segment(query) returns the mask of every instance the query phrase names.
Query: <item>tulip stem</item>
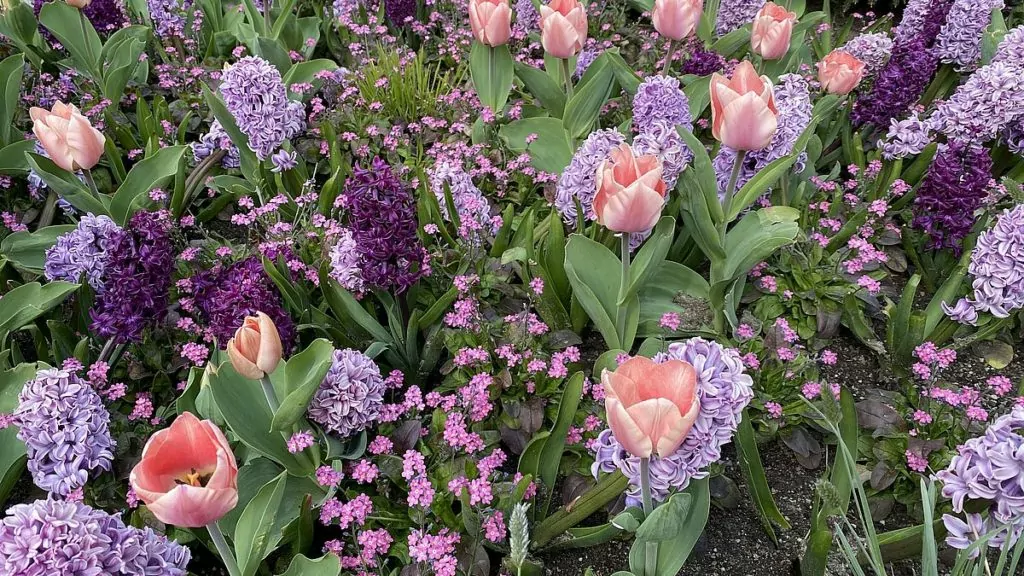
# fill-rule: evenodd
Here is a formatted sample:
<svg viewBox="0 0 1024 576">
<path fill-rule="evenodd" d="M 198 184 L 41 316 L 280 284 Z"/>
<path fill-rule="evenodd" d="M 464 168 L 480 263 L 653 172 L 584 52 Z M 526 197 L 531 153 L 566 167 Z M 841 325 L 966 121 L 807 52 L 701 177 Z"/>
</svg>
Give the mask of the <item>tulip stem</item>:
<svg viewBox="0 0 1024 576">
<path fill-rule="evenodd" d="M 631 346 L 626 343 L 626 334 L 627 312 L 628 306 L 623 301 L 629 286 L 630 272 L 630 260 L 631 254 L 630 250 L 631 238 L 631 233 L 623 232 L 621 235 L 621 259 L 622 267 L 621 278 L 618 297 L 620 304 L 617 308 L 616 317 L 616 328 L 620 347 L 628 353 Z"/>
<path fill-rule="evenodd" d="M 565 82 L 567 102 L 573 97 L 573 92 L 572 71 L 570 67 L 570 59 L 562 59 L 562 69 Z"/>
<path fill-rule="evenodd" d="M 676 45 L 675 41 L 670 39 L 668 45 L 668 51 L 666 56 L 664 65 L 662 71 L 662 76 L 668 76 L 670 68 L 675 51 Z"/>
<path fill-rule="evenodd" d="M 241 572 L 232 551 L 227 542 L 216 521 L 207 525 L 207 529 L 214 544 L 230 576 L 241 576 Z"/>
<path fill-rule="evenodd" d="M 640 459 L 640 473 L 642 498 L 645 517 L 645 522 L 650 518 L 653 512 L 653 504 L 651 488 L 650 469 L 650 457 Z M 658 557 L 658 541 L 647 541 L 645 544 L 645 567 L 644 576 L 655 576 L 657 571 Z"/>
<path fill-rule="evenodd" d="M 83 169 L 82 172 L 88 186 L 91 192 L 96 199 L 100 198 L 100 194 L 94 179 L 89 169 Z"/>
<path fill-rule="evenodd" d="M 38 224 L 37 229 L 41 229 L 50 225 L 54 219 L 58 197 L 57 193 L 51 188 L 48 193 Z"/>
<path fill-rule="evenodd" d="M 270 380 L 269 375 L 265 375 L 260 379 L 262 388 L 272 413 L 275 415 L 279 408 L 279 405 L 273 385 Z"/>
<path fill-rule="evenodd" d="M 723 210 L 725 214 L 720 230 L 720 237 L 724 246 L 725 234 L 730 219 L 729 216 L 732 206 L 732 202 L 740 171 L 741 171 L 746 151 L 740 149 L 737 153 L 723 201 Z"/>
</svg>

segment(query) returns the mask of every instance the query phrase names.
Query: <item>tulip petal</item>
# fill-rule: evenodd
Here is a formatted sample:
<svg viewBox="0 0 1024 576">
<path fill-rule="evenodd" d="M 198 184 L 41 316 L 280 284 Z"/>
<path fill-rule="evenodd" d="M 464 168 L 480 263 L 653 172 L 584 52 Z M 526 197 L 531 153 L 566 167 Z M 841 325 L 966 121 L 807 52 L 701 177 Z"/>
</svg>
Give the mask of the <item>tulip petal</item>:
<svg viewBox="0 0 1024 576">
<path fill-rule="evenodd" d="M 626 451 L 635 456 L 642 458 L 650 457 L 654 447 L 650 437 L 638 424 L 623 404 L 616 399 L 606 399 L 606 408 L 609 425 L 616 439 Z"/>
<path fill-rule="evenodd" d="M 259 328 L 259 349 L 256 364 L 257 368 L 268 374 L 274 372 L 282 357 L 282 343 L 277 329 L 272 319 L 263 312 L 258 312 L 257 317 Z"/>
<path fill-rule="evenodd" d="M 676 405 L 666 398 L 653 398 L 628 407 L 626 411 L 634 424 L 646 438 L 652 453 L 655 444 L 662 445 L 662 437 L 667 438 L 667 445 L 675 443 L 676 448 L 686 435 L 679 436 L 680 429 L 679 425 L 682 415 Z M 658 452 L 662 455 L 668 455 L 668 452 Z M 615 439 L 619 439 L 617 433 Z"/>
<path fill-rule="evenodd" d="M 694 400 L 689 409 L 681 418 L 668 420 L 668 425 L 664 430 L 662 434 L 657 440 L 655 451 L 659 457 L 664 457 L 669 456 L 674 453 L 685 440 L 699 414 L 700 408 L 700 401 Z"/>
<path fill-rule="evenodd" d="M 181 527 L 198 528 L 220 519 L 237 505 L 238 497 L 237 490 L 224 489 L 220 490 L 187 485 L 178 485 L 173 489 L 147 505 L 149 510 L 164 523 Z"/>
<path fill-rule="evenodd" d="M 600 222 L 610 229 L 618 232 L 635 233 L 645 232 L 654 227 L 660 217 L 664 204 L 664 198 L 661 193 L 640 183 L 635 183 L 608 199 L 603 212 L 599 214 Z"/>
<path fill-rule="evenodd" d="M 105 136 L 94 128 L 85 117 L 76 114 L 71 117 L 67 134 L 67 142 L 77 168 L 90 169 L 96 165 L 104 152 Z"/>
<path fill-rule="evenodd" d="M 746 93 L 739 99 L 731 103 L 723 112 L 723 120 L 718 136 L 723 144 L 737 150 L 757 150 L 762 149 L 769 145 L 778 127 L 776 115 L 770 110 L 763 100 L 753 93 Z"/>
<path fill-rule="evenodd" d="M 258 368 L 255 363 L 249 360 L 239 349 L 234 337 L 228 341 L 226 349 L 231 363 L 235 370 L 240 375 L 246 378 L 256 380 L 260 379 L 266 374 Z"/>
<path fill-rule="evenodd" d="M 673 359 L 660 364 L 655 364 L 643 379 L 638 381 L 638 394 L 642 399 L 665 398 L 673 402 L 682 414 L 687 412 L 696 400 L 696 371 L 692 365 L 687 362 Z"/>
</svg>

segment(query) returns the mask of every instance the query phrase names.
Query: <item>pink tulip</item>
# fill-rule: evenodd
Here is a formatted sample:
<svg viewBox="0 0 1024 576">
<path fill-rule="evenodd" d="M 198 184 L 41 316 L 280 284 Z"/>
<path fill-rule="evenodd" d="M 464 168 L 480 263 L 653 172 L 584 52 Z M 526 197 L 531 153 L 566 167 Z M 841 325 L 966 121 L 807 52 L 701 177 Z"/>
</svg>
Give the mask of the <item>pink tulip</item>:
<svg viewBox="0 0 1024 576">
<path fill-rule="evenodd" d="M 846 52 L 837 50 L 832 52 L 821 61 L 817 63 L 819 81 L 823 90 L 831 94 L 845 95 L 852 91 L 860 82 L 864 74 L 865 65 L 861 60 Z"/>
<path fill-rule="evenodd" d="M 65 0 L 66 4 L 79 9 L 83 9 L 87 7 L 87 6 L 91 4 L 91 0 Z"/>
<path fill-rule="evenodd" d="M 593 205 L 599 223 L 616 232 L 633 233 L 645 232 L 653 227 L 660 217 L 664 205 L 667 186 L 662 178 L 662 164 L 656 156 L 650 155 L 636 157 L 628 144 L 622 144 L 611 152 L 611 158 L 604 162 L 598 170 L 597 192 Z"/>
<path fill-rule="evenodd" d="M 275 370 L 282 357 L 282 345 L 280 337 L 273 320 L 263 312 L 257 312 L 257 316 L 249 316 L 245 318 L 242 326 L 236 330 L 234 337 L 227 342 L 227 352 L 232 365 L 239 374 L 250 379 L 260 379 Z"/>
<path fill-rule="evenodd" d="M 654 27 L 661 35 L 676 41 L 682 40 L 692 34 L 699 24 L 702 15 L 703 5 L 703 0 L 656 0 L 653 7 L 652 16 Z"/>
<path fill-rule="evenodd" d="M 752 50 L 766 60 L 780 59 L 788 52 L 790 44 L 793 27 L 797 20 L 795 13 L 789 11 L 773 2 L 767 2 L 758 13 L 753 22 L 751 37 Z"/>
<path fill-rule="evenodd" d="M 622 364 L 613 372 L 606 370 L 602 373 L 602 382 L 606 396 L 606 410 L 609 424 L 617 441 L 633 456 L 647 458 L 653 456 L 665 457 L 673 454 L 684 441 L 699 413 L 700 403 L 697 394 L 696 372 L 692 364 L 674 359 L 658 364 L 643 356 L 636 356 Z"/>
<path fill-rule="evenodd" d="M 165 524 L 193 528 L 204 526 L 218 520 L 234 508 L 238 502 L 237 463 L 224 434 L 212 421 L 199 419 L 189 412 L 184 412 L 174 420 L 170 427 L 154 433 L 145 445 L 141 460 L 131 471 L 129 481 L 136 494 L 156 517 Z"/>
<path fill-rule="evenodd" d="M 483 44 L 493 47 L 501 46 L 507 43 L 511 35 L 511 20 L 512 12 L 507 0 L 470 0 L 469 7 L 469 13 L 471 28 L 476 39 Z"/>
<path fill-rule="evenodd" d="M 93 127 L 88 119 L 82 115 L 77 107 L 66 105 L 58 101 L 50 111 L 36 107 L 30 108 L 30 116 L 33 121 L 33 132 L 53 162 L 62 168 L 72 172 L 82 169 L 89 170 L 97 164 L 104 151 L 105 136 Z"/>
<path fill-rule="evenodd" d="M 582 4 L 577 0 L 552 0 L 549 4 L 540 6 L 542 45 L 546 52 L 557 58 L 566 59 L 570 58 L 581 50 L 587 38 L 588 28 L 587 14 Z"/>
<path fill-rule="evenodd" d="M 759 150 L 768 146 L 777 129 L 777 110 L 774 100 L 771 81 L 765 76 L 759 77 L 749 61 L 743 61 L 735 70 L 732 78 L 728 79 L 717 73 L 713 74 L 710 85 L 710 91 L 712 110 L 712 132 L 714 137 L 725 145 L 736 150 Z"/>
</svg>

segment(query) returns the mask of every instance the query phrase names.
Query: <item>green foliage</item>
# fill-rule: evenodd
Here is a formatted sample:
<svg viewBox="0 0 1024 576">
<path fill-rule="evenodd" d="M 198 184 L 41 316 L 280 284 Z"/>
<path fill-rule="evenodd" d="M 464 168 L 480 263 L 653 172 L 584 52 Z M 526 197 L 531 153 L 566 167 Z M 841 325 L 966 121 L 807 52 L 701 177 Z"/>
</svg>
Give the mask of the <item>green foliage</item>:
<svg viewBox="0 0 1024 576">
<path fill-rule="evenodd" d="M 710 510 L 711 499 L 708 478 L 692 480 L 686 490 L 672 495 L 668 500 L 657 507 L 638 529 L 629 557 L 629 567 L 634 574 L 644 574 L 643 562 L 645 545 L 649 542 L 659 542 L 656 576 L 675 576 L 685 563 L 704 530 Z"/>
<path fill-rule="evenodd" d="M 497 115 L 502 111 L 511 89 L 514 73 L 514 63 L 507 44 L 496 47 L 491 47 L 475 40 L 472 48 L 470 58 L 470 71 L 474 86 L 482 103 L 487 106 Z"/>
</svg>

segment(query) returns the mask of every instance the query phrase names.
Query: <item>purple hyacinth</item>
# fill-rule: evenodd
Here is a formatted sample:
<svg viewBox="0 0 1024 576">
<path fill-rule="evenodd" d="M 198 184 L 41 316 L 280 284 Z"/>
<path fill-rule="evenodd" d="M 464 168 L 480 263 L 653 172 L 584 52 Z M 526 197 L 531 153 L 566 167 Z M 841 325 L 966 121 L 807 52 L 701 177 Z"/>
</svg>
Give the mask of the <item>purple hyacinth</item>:
<svg viewBox="0 0 1024 576">
<path fill-rule="evenodd" d="M 377 420 L 383 401 L 383 394 L 386 387 L 379 368 L 373 360 L 359 351 L 350 349 L 343 349 L 334 351 L 332 365 L 307 409 L 310 418 L 331 432 L 344 438 L 364 429 Z"/>
<path fill-rule="evenodd" d="M 996 52 L 993 57 L 992 62 L 1004 62 L 1020 66 L 1024 61 L 1024 24 L 1007 32 L 998 46 Z"/>
<path fill-rule="evenodd" d="M 593 210 L 593 201 L 597 191 L 596 187 L 597 171 L 602 163 L 609 158 L 612 150 L 626 141 L 625 137 L 615 129 L 602 129 L 591 132 L 576 151 L 570 163 L 564 170 L 557 183 L 554 204 L 566 223 L 574 224 L 578 216 L 577 202 L 582 209 L 586 220 L 597 220 Z"/>
<path fill-rule="evenodd" d="M 901 20 L 892 30 L 895 42 L 901 43 L 909 41 L 913 36 L 917 35 L 928 16 L 928 14 L 931 9 L 932 0 L 909 0 L 903 10 L 903 14 Z"/>
<path fill-rule="evenodd" d="M 923 39 L 916 37 L 907 42 L 896 44 L 888 62 L 880 71 L 870 91 L 859 95 L 851 117 L 856 125 L 871 124 L 877 127 L 888 126 L 892 119 L 900 117 L 920 98 L 935 72 L 938 64 L 938 58 L 927 46 Z"/>
<path fill-rule="evenodd" d="M 218 265 L 208 271 L 201 272 L 192 278 L 193 293 L 195 307 L 203 316 L 204 325 L 221 346 L 225 345 L 247 316 L 263 312 L 274 321 L 286 352 L 294 346 L 295 332 L 294 323 L 282 306 L 280 295 L 272 280 L 267 276 L 260 258 L 251 257 L 225 267 Z"/>
<path fill-rule="evenodd" d="M 345 289 L 357 295 L 364 293 L 364 284 L 360 267 L 360 255 L 357 243 L 353 239 L 351 231 L 344 228 L 339 235 L 337 240 L 330 250 L 329 256 L 330 264 L 329 276 Z"/>
<path fill-rule="evenodd" d="M 648 154 L 657 156 L 662 163 L 663 170 L 662 177 L 669 190 L 675 187 L 678 177 L 692 160 L 693 154 L 681 137 L 675 126 L 667 121 L 658 119 L 654 121 L 646 130 L 635 137 L 632 146 L 637 154 Z"/>
<path fill-rule="evenodd" d="M 963 238 L 969 233 L 974 221 L 974 212 L 980 207 L 986 196 L 991 175 L 992 163 L 987 150 L 981 146 L 967 145 L 955 141 L 940 147 L 915 197 L 913 227 L 923 231 L 930 237 L 929 246 L 934 249 L 948 248 L 959 254 Z"/>
<path fill-rule="evenodd" d="M 161 38 L 176 37 L 184 37 L 184 33 L 192 6 L 192 0 L 147 0 L 147 5 L 150 18 L 154 25 L 154 33 Z"/>
<path fill-rule="evenodd" d="M 388 19 L 394 26 L 401 27 L 406 25 L 408 19 L 415 19 L 417 8 L 417 0 L 383 0 L 386 15 Z"/>
<path fill-rule="evenodd" d="M 241 164 L 239 150 L 232 142 L 229 136 L 218 120 L 214 120 L 211 124 L 208 132 L 200 137 L 198 141 L 190 144 L 194 158 L 198 163 L 217 150 L 222 150 L 226 152 L 220 163 L 225 168 L 239 168 Z"/>
<path fill-rule="evenodd" d="M 499 228 L 496 220 L 491 217 L 491 207 L 481 191 L 472 181 L 472 177 L 461 168 L 447 162 L 439 162 L 433 169 L 428 171 L 430 188 L 438 202 L 441 214 L 445 221 L 451 222 L 445 192 L 446 185 L 460 221 L 459 235 L 473 242 L 480 242 L 480 234 L 489 235 L 496 234 Z"/>
<path fill-rule="evenodd" d="M 1024 306 L 1024 205 L 1019 205 L 1011 210 L 1007 210 L 998 216 L 994 225 L 988 230 L 980 234 L 972 253 L 968 270 L 973 278 L 974 297 L 972 303 L 977 310 L 989 313 L 999 318 L 1006 318 L 1014 311 Z"/>
<path fill-rule="evenodd" d="M 408 186 L 399 179 L 385 161 L 378 157 L 366 168 L 356 165 L 344 188 L 340 203 L 348 210 L 349 227 L 362 257 L 361 270 L 364 281 L 370 286 L 385 291 L 404 292 L 429 272 L 429 257 L 417 234 L 418 227 L 414 197 Z"/>
<path fill-rule="evenodd" d="M 914 114 L 904 120 L 892 119 L 888 133 L 881 147 L 885 158 L 890 160 L 919 154 L 932 142 L 929 132 L 929 125 Z"/>
<path fill-rule="evenodd" d="M 1004 6 L 1003 0 L 955 0 L 936 41 L 936 50 L 941 62 L 955 64 L 960 71 L 974 69 L 981 57 L 981 39 L 991 19 L 992 10 L 1001 10 Z"/>
<path fill-rule="evenodd" d="M 167 310 L 174 259 L 173 248 L 170 235 L 172 224 L 168 213 L 139 211 L 134 214 L 125 229 L 113 236 L 110 242 L 104 276 L 105 289 L 90 312 L 92 322 L 91 327 L 100 337 L 113 339 L 118 343 L 140 340 L 144 329 L 149 325 L 162 319 Z"/>
<path fill-rule="evenodd" d="M 64 496 L 85 485 L 91 474 L 111 470 L 115 443 L 109 432 L 109 415 L 99 396 L 88 383 L 69 372 L 56 369 L 44 369 L 37 373 L 36 378 L 26 383 L 19 396 L 19 404 L 14 414 L 19 427 L 17 437 L 25 443 L 28 453 L 28 468 L 36 485 L 45 490 Z"/>
<path fill-rule="evenodd" d="M 126 525 L 119 517 L 74 501 L 46 499 L 12 506 L 0 523 L 0 573 L 10 576 L 49 576 L 59 574 L 102 576 L 184 576 L 191 556 L 188 548 L 167 539 L 148 528 L 140 529 Z"/>
<path fill-rule="evenodd" d="M 255 56 L 249 56 L 242 59 L 222 72 L 220 89 L 225 105 L 237 124 L 240 131 L 247 136 L 249 148 L 262 160 L 269 158 L 283 142 L 296 136 L 305 129 L 305 113 L 302 103 L 289 100 L 280 72 L 266 60 Z"/>
<path fill-rule="evenodd" d="M 765 0 L 722 0 L 719 6 L 716 21 L 716 35 L 723 36 L 753 21 L 755 16 L 765 3 Z"/>
<path fill-rule="evenodd" d="M 683 74 L 692 74 L 698 76 L 706 76 L 716 72 L 722 72 L 725 67 L 726 61 L 723 56 L 712 50 L 706 49 L 700 44 L 694 44 L 689 53 L 689 55 L 682 65 L 681 69 Z"/>
<path fill-rule="evenodd" d="M 666 121 L 674 127 L 680 125 L 692 132 L 692 121 L 687 97 L 680 87 L 679 79 L 672 77 L 658 75 L 646 78 L 638 87 L 633 100 L 633 128 L 639 132 L 648 131 L 657 120 Z"/>
<path fill-rule="evenodd" d="M 298 164 L 298 157 L 296 152 L 281 149 L 270 157 L 273 167 L 271 171 L 277 173 L 284 172 L 295 168 Z"/>
<path fill-rule="evenodd" d="M 1024 117 L 1007 126 L 1001 135 L 1001 139 L 1012 153 L 1019 155 L 1024 155 Z"/>
<path fill-rule="evenodd" d="M 738 351 L 722 347 L 719 343 L 695 338 L 669 345 L 667 352 L 655 355 L 655 363 L 675 359 L 690 363 L 696 370 L 700 410 L 691 430 L 678 450 L 666 458 L 651 458 L 652 493 L 657 501 L 664 501 L 672 490 L 684 490 L 692 479 L 700 479 L 708 476 L 707 467 L 721 458 L 721 447 L 730 442 L 741 419 L 743 410 L 753 397 L 752 378 L 746 375 Z M 597 454 L 592 469 L 593 474 L 620 469 L 630 480 L 631 487 L 627 492 L 627 503 L 639 503 L 639 458 L 628 455 L 615 439 L 609 429 L 598 435 Z"/>
<path fill-rule="evenodd" d="M 882 67 L 888 62 L 893 46 L 893 40 L 884 32 L 857 35 L 847 42 L 840 50 L 857 58 L 866 65 L 864 75 L 867 78 L 873 78 Z"/>
<path fill-rule="evenodd" d="M 772 162 L 793 152 L 796 141 L 810 123 L 813 107 L 810 100 L 810 88 L 808 82 L 801 76 L 794 74 L 786 74 L 779 77 L 779 83 L 774 90 L 775 103 L 778 110 L 778 128 L 767 148 L 746 153 L 736 184 L 738 190 L 759 171 L 767 166 Z M 720 196 L 724 195 L 737 155 L 735 150 L 722 146 L 712 162 L 716 172 Z M 806 159 L 806 153 L 802 151 L 799 156 L 797 162 L 791 170 L 795 173 L 802 173 Z"/>
<path fill-rule="evenodd" d="M 515 21 L 513 25 L 513 33 L 516 37 L 523 38 L 532 32 L 539 31 L 540 16 L 536 6 L 533 4 L 532 0 L 516 0 L 513 5 L 515 17 Z"/>
<path fill-rule="evenodd" d="M 96 216 L 90 213 L 81 218 L 75 229 L 58 237 L 56 243 L 46 251 L 44 274 L 48 280 L 63 280 L 77 283 L 84 279 L 98 295 L 104 291 L 103 278 L 112 238 L 121 232 L 121 228 L 106 215 Z"/>
<path fill-rule="evenodd" d="M 592 48 L 586 48 L 581 51 L 577 57 L 577 63 L 572 76 L 577 80 L 582 78 L 590 66 L 600 55 L 602 51 Z"/>
<path fill-rule="evenodd" d="M 951 307 L 944 302 L 941 305 L 943 311 L 951 320 L 962 324 L 975 325 L 978 319 L 978 312 L 974 305 L 966 298 L 962 298 L 957 301 L 955 305 Z"/>
<path fill-rule="evenodd" d="M 104 37 L 130 24 L 124 8 L 124 2 L 120 0 L 93 0 L 81 11 L 100 35 Z M 38 17 L 42 7 L 48 0 L 33 0 L 34 13 Z M 44 37 L 52 39 L 51 33 L 44 27 L 39 25 Z"/>
<path fill-rule="evenodd" d="M 1008 126 L 1024 117 L 1024 63 L 994 62 L 979 69 L 969 76 L 949 99 L 939 104 L 929 120 L 933 129 L 944 133 L 948 138 L 967 143 L 983 144 L 995 139 Z"/>
</svg>

